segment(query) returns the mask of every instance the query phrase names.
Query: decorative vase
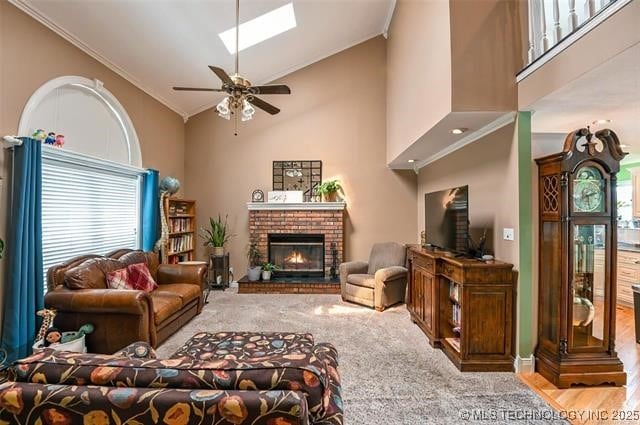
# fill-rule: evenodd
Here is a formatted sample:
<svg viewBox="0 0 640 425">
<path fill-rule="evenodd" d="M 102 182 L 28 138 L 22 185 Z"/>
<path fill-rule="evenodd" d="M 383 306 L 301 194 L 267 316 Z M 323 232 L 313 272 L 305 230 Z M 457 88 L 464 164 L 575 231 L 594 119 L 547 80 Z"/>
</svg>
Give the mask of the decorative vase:
<svg viewBox="0 0 640 425">
<path fill-rule="evenodd" d="M 262 280 L 265 281 L 269 281 L 271 278 L 271 271 L 263 270 L 262 273 Z"/>
<path fill-rule="evenodd" d="M 260 280 L 261 268 L 260 266 L 256 266 L 254 267 L 248 267 L 247 270 L 247 279 L 252 282 L 254 282 Z"/>
<path fill-rule="evenodd" d="M 223 256 L 224 254 L 224 247 L 213 247 L 213 254 L 216 256 Z"/>
<path fill-rule="evenodd" d="M 337 192 L 329 192 L 331 193 L 327 193 L 323 194 L 323 198 L 324 202 L 336 202 L 337 200 Z"/>
</svg>

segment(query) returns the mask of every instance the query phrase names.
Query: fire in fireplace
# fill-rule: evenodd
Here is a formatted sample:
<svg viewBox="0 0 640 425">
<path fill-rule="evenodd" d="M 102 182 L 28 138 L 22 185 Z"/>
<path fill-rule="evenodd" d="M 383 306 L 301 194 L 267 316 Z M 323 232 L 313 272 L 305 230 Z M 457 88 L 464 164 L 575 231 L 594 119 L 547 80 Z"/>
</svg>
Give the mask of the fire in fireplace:
<svg viewBox="0 0 640 425">
<path fill-rule="evenodd" d="M 324 255 L 325 251 L 324 246 L 324 235 L 320 234 L 268 234 L 268 253 L 269 261 L 279 267 L 274 274 L 275 277 L 291 277 L 295 276 L 304 277 L 324 277 L 325 260 Z"/>
</svg>

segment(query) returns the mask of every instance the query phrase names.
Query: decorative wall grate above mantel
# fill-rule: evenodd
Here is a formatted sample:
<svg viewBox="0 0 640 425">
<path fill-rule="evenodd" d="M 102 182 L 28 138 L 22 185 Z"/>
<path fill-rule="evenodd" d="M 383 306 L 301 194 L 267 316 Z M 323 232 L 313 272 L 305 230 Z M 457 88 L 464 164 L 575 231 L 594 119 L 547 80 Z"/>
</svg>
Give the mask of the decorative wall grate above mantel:
<svg viewBox="0 0 640 425">
<path fill-rule="evenodd" d="M 330 210 L 346 210 L 346 202 L 314 202 L 292 203 L 261 203 L 247 202 L 247 209 L 251 211 L 253 210 L 257 211 L 262 210 L 288 210 L 307 211 Z"/>
</svg>

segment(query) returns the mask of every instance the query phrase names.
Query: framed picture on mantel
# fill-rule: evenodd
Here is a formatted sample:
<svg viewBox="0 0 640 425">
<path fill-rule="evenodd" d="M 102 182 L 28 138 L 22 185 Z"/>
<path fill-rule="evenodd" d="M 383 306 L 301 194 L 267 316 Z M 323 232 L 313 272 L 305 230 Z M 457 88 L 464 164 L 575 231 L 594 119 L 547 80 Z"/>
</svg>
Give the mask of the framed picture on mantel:
<svg viewBox="0 0 640 425">
<path fill-rule="evenodd" d="M 273 191 L 303 191 L 303 202 L 311 202 L 316 195 L 315 189 L 322 181 L 322 161 L 318 160 L 296 160 L 292 161 L 273 161 Z"/>
</svg>

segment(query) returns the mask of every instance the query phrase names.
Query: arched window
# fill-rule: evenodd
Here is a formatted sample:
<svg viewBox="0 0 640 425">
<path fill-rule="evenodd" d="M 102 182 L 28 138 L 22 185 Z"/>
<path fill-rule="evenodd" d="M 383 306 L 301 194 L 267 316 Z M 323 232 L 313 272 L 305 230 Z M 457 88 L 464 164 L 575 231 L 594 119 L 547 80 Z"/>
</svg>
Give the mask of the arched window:
<svg viewBox="0 0 640 425">
<path fill-rule="evenodd" d="M 19 125 L 19 136 L 31 135 L 37 129 L 65 135 L 65 142 L 62 148 L 42 146 L 42 237 L 44 276 L 49 267 L 77 256 L 87 254 L 103 255 L 116 249 L 125 248 L 138 249 L 141 245 L 141 187 L 144 174 L 137 135 L 130 119 L 121 104 L 99 81 L 81 77 L 67 76 L 51 80 L 36 90 L 25 106 Z"/>
<path fill-rule="evenodd" d="M 120 103 L 99 81 L 76 76 L 64 76 L 49 81 L 36 90 L 27 103 L 23 111 L 19 126 L 19 135 L 31 135 L 36 129 L 42 129 L 47 133 L 52 132 L 65 135 L 65 150 L 119 163 L 140 167 L 142 162 L 138 138 L 130 118 Z"/>
</svg>

